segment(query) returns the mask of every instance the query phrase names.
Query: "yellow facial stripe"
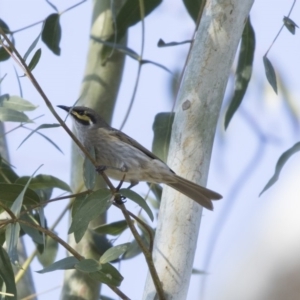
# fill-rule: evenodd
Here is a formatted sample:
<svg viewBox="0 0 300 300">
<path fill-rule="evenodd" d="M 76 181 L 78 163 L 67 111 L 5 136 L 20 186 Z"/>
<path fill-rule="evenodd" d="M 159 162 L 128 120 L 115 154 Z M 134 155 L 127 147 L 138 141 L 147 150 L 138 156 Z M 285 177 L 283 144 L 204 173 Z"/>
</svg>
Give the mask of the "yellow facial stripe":
<svg viewBox="0 0 300 300">
<path fill-rule="evenodd" d="M 76 112 L 77 111 L 72 111 L 71 113 L 77 118 L 81 120 L 86 121 L 90 123 L 91 123 L 91 120 L 89 116 L 85 115 L 81 115 Z"/>
</svg>

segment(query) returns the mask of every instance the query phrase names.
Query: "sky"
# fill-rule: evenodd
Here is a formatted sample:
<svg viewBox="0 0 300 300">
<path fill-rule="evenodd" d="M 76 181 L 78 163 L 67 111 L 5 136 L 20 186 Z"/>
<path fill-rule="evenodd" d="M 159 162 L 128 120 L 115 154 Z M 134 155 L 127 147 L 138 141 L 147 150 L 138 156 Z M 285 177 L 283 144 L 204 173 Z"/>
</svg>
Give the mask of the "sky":
<svg viewBox="0 0 300 300">
<path fill-rule="evenodd" d="M 205 299 L 242 299 L 246 290 L 249 299 L 260 299 L 261 292 L 267 285 L 266 277 L 271 283 L 274 263 L 280 261 L 286 266 L 299 258 L 295 253 L 300 245 L 297 240 L 299 223 L 297 215 L 299 189 L 298 184 L 300 155 L 295 155 L 284 168 L 277 184 L 259 198 L 258 195 L 273 173 L 277 160 L 281 154 L 299 140 L 299 124 L 294 123 L 286 104 L 290 100 L 296 115 L 300 114 L 299 95 L 299 32 L 294 36 L 284 29 L 268 56 L 288 92 L 286 98 L 280 85 L 277 96 L 265 80 L 262 58 L 282 25 L 283 16 L 288 14 L 293 1 L 278 1 L 264 0 L 255 2 L 251 14 L 251 19 L 256 35 L 256 47 L 253 74 L 246 96 L 241 107 L 225 133 L 223 127 L 224 113 L 232 92 L 233 83 L 231 74 L 224 100 L 224 105 L 216 135 L 209 177 L 208 187 L 221 193 L 225 198 L 216 204 L 214 212 L 204 211 L 195 261 L 195 268 L 205 270 L 208 274 L 205 278 Z M 53 105 L 72 105 L 78 97 L 86 60 L 92 3 L 87 2 L 63 15 L 61 19 L 62 35 L 60 57 L 54 56 L 41 42 L 42 56 L 34 74 Z M 160 63 L 175 72 L 182 69 L 188 49 L 187 45 L 160 49 L 156 45 L 160 38 L 166 41 L 179 41 L 190 39 L 193 33 L 194 25 L 180 1 L 165 0 L 146 20 L 146 40 L 144 57 Z M 17 150 L 19 145 L 28 133 L 26 129 L 15 131 L 7 136 L 11 162 L 16 167 L 19 175 L 30 175 L 43 163 L 41 173 L 52 174 L 69 183 L 70 155 L 71 141 L 63 130 L 59 128 L 43 132 L 61 146 L 64 156 L 38 136 L 33 136 Z M 173 105 L 170 91 L 171 77 L 167 72 L 147 64 L 143 69 L 135 103 L 123 131 L 151 150 L 152 140 L 152 124 L 156 113 L 171 110 Z M 34 1 L 0 0 L 0 17 L 14 30 L 44 19 L 54 11 L 45 1 Z M 140 300 L 147 272 L 142 255 L 133 261 L 123 262 L 120 271 L 125 279 L 120 289 L 133 298 Z M 137 70 L 136 62 L 127 57 L 123 79 L 113 119 L 113 126 L 117 128 L 121 124 L 132 94 Z M 58 299 L 63 276 L 63 271 L 41 275 L 33 272 L 37 292 L 41 300 Z M 32 118 L 43 115 L 32 127 L 45 123 L 56 123 L 38 94 L 26 78 L 22 78 L 23 97 L 40 107 L 29 114 Z M 8 73 L 1 86 L 1 93 L 19 94 L 12 61 L 0 65 L 0 77 Z M 17 49 L 23 54 L 41 30 L 41 25 L 25 30 L 15 35 Z M 193 275 L 188 296 L 189 300 L 198 299 L 203 286 L 203 277 Z M 140 49 L 141 26 L 138 24 L 129 30 L 129 47 L 136 51 Z M 55 221 L 58 210 L 62 210 L 68 202 L 61 202 L 46 207 L 46 215 L 49 225 Z M 68 220 L 67 216 L 55 230 L 66 238 Z M 63 2 L 57 1 L 53 2 L 61 11 L 77 2 L 68 0 Z M 109 221 L 122 219 L 120 213 L 113 207 L 108 216 Z M 299 25 L 300 8 L 297 3 L 291 17 Z M 208 265 L 209 246 L 217 235 L 213 253 Z M 262 143 L 255 130 L 256 126 L 268 138 Z M 25 239 L 29 254 L 35 248 L 30 240 Z M 41 269 L 41 265 L 35 260 L 32 267 L 34 271 Z M 139 185 L 135 191 L 145 193 L 145 185 Z M 60 249 L 57 259 L 65 258 L 65 251 Z M 7 131 L 17 125 L 12 123 L 6 123 Z M 115 297 L 108 289 L 104 288 L 102 293 Z M 121 241 L 131 241 L 131 235 L 127 234 Z M 58 289 L 49 292 L 44 292 L 53 287 Z M 132 204 L 131 209 L 138 209 Z M 64 117 L 64 112 L 58 112 Z"/>
</svg>

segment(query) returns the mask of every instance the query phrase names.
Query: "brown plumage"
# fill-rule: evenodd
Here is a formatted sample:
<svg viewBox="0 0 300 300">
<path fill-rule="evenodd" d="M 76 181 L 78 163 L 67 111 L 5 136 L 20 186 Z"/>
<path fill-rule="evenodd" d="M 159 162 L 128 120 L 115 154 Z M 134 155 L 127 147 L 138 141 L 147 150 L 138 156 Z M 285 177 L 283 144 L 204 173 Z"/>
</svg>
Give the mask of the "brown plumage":
<svg viewBox="0 0 300 300">
<path fill-rule="evenodd" d="M 140 181 L 144 181 L 152 183 L 164 183 L 190 198 L 209 210 L 213 210 L 212 200 L 218 200 L 222 198 L 220 194 L 196 184 L 177 175 L 160 159 L 136 141 L 122 132 L 109 126 L 95 111 L 89 108 L 81 106 L 76 107 L 58 106 L 68 112 L 73 117 L 78 138 L 88 151 L 93 147 L 95 151 L 96 161 L 99 166 L 104 168 L 107 175 L 112 178 L 120 181 L 125 177 L 125 181 L 129 181 L 132 187 Z"/>
</svg>

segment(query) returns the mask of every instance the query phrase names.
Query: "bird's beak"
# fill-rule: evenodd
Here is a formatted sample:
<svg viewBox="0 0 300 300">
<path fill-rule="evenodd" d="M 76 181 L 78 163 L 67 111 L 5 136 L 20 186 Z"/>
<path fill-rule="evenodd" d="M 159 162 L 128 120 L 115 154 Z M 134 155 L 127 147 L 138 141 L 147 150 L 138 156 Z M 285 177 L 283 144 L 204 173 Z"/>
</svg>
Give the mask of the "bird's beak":
<svg viewBox="0 0 300 300">
<path fill-rule="evenodd" d="M 66 112 L 70 112 L 71 107 L 66 106 L 62 105 L 58 105 L 57 107 L 58 107 L 66 111 Z"/>
</svg>

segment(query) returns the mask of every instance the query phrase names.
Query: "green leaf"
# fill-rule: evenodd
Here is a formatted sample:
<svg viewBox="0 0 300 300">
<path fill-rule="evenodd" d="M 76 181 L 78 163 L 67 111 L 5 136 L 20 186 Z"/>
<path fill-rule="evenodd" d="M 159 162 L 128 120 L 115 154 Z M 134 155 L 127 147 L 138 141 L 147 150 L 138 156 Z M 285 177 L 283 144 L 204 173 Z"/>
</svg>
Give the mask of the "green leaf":
<svg viewBox="0 0 300 300">
<path fill-rule="evenodd" d="M 300 141 L 293 146 L 282 154 L 278 160 L 276 165 L 274 174 L 263 189 L 259 195 L 260 196 L 276 182 L 279 178 L 280 173 L 282 169 L 287 162 L 291 157 L 293 155 L 297 152 L 300 151 Z"/>
<path fill-rule="evenodd" d="M 146 202 L 140 195 L 129 189 L 122 189 L 118 192 L 122 195 L 125 196 L 125 197 L 130 199 L 136 203 L 142 208 L 144 209 L 144 210 L 148 215 L 152 222 L 154 219 L 154 217 L 152 212 L 150 208 Z"/>
<path fill-rule="evenodd" d="M 196 24 L 198 18 L 199 12 L 200 14 L 200 9 L 203 4 L 201 3 L 205 0 L 183 0 L 183 2 L 189 14 Z"/>
<path fill-rule="evenodd" d="M 119 12 L 116 19 L 116 25 L 117 41 L 119 41 L 124 35 L 128 28 L 129 27 L 134 25 L 140 21 L 141 21 L 140 5 L 139 0 L 127 0 Z M 162 3 L 162 0 L 146 0 L 148 1 L 144 1 L 144 5 L 145 17 L 151 13 L 157 6 Z"/>
<path fill-rule="evenodd" d="M 107 42 L 114 43 L 118 43 L 124 36 L 126 32 L 129 27 L 134 25 L 140 21 L 141 21 L 140 4 L 139 0 L 127 0 L 122 7 L 119 12 L 116 18 L 116 21 L 114 25 L 115 32 L 112 36 L 108 38 Z M 163 0 L 148 0 L 144 2 L 143 0 L 145 17 L 151 13 Z M 102 58 L 105 59 L 111 49 L 107 47 L 103 47 L 102 54 Z"/>
<path fill-rule="evenodd" d="M 20 144 L 18 147 L 19 149 L 23 143 L 30 137 L 39 130 L 42 129 L 55 128 L 60 127 L 60 124 L 42 124 L 32 131 L 31 132 Z M 59 150 L 61 151 L 60 148 Z"/>
<path fill-rule="evenodd" d="M 0 248 L 0 277 L 3 281 L 5 284 L 5 291 L 6 293 L 14 295 L 15 296 L 7 297 L 4 299 L 11 300 L 17 300 L 17 292 L 14 275 L 11 263 L 8 255 L 5 250 L 1 247 Z M 3 299 L 5 298 L 0 298 Z"/>
<path fill-rule="evenodd" d="M 292 20 L 288 17 L 284 17 L 283 20 L 285 26 L 294 36 L 295 32 L 296 27 L 299 28 L 297 24 Z"/>
<path fill-rule="evenodd" d="M 42 40 L 54 54 L 59 55 L 61 50 L 59 46 L 59 45 L 61 38 L 61 36 L 60 15 L 56 13 L 54 14 L 49 15 L 45 21 L 44 26 L 42 32 Z"/>
<path fill-rule="evenodd" d="M 154 154 L 158 156 L 161 160 L 166 161 L 167 161 L 168 154 L 171 135 L 173 122 L 175 114 L 176 113 L 170 112 L 172 113 L 158 113 L 155 117 L 155 119 L 152 127 L 154 134 L 154 136 L 152 146 L 152 150 Z"/>
<path fill-rule="evenodd" d="M 12 204 L 18 196 L 23 191 L 24 187 L 24 185 L 14 184 L 0 183 L 0 201 L 6 205 L 7 206 L 11 206 Z M 27 205 L 35 205 L 40 203 L 40 200 L 38 196 L 34 191 L 29 188 L 25 192 L 24 196 L 23 203 Z"/>
<path fill-rule="evenodd" d="M 85 259 L 81 261 L 80 261 L 75 265 L 75 269 L 77 269 L 77 270 L 85 273 L 96 272 L 102 269 L 101 265 L 95 260 L 93 259 Z"/>
<path fill-rule="evenodd" d="M 41 34 L 41 32 L 37 37 L 32 43 L 28 49 L 23 57 L 23 58 L 25 62 L 26 60 L 30 54 L 36 46 L 40 38 Z"/>
<path fill-rule="evenodd" d="M 10 164 L 0 156 L 0 183 L 7 183 L 14 182 L 18 179 L 18 175 L 14 172 Z M 1 196 L 1 191 L 0 194 Z"/>
<path fill-rule="evenodd" d="M 35 53 L 30 62 L 28 66 L 28 67 L 31 71 L 35 68 L 39 61 L 41 56 L 42 51 L 40 47 Z"/>
<path fill-rule="evenodd" d="M 96 232 L 100 234 L 107 234 L 115 236 L 119 235 L 125 230 L 128 228 L 127 222 L 124 220 L 120 221 L 114 222 L 113 223 L 101 225 L 93 229 Z"/>
<path fill-rule="evenodd" d="M 7 252 L 10 259 L 12 263 L 17 265 L 19 261 L 17 246 L 20 232 L 20 227 L 19 223 L 11 223 L 6 226 L 6 242 Z"/>
<path fill-rule="evenodd" d="M 272 87 L 276 94 L 277 94 L 277 86 L 276 75 L 273 67 L 269 59 L 265 56 L 263 56 L 263 60 L 265 69 L 266 76 L 268 81 Z"/>
<path fill-rule="evenodd" d="M 140 247 L 136 241 L 135 238 L 130 244 L 130 245 L 127 250 L 122 257 L 122 260 L 125 260 L 133 258 L 141 253 L 141 251 Z M 141 237 L 144 242 L 147 242 L 144 235 L 142 233 Z"/>
<path fill-rule="evenodd" d="M 235 87 L 234 94 L 231 100 L 225 116 L 225 130 L 226 130 L 233 116 L 237 110 L 241 103 L 247 90 L 248 84 L 251 78 L 253 65 L 253 61 L 255 48 L 255 34 L 252 26 L 250 20 L 249 16 L 244 29 L 242 37 L 237 68 L 236 72 L 235 83 Z"/>
<path fill-rule="evenodd" d="M 37 272 L 41 274 L 50 272 L 58 270 L 65 270 L 74 269 L 76 264 L 80 261 L 79 260 L 73 256 L 71 256 L 55 262 L 49 266 Z"/>
<path fill-rule="evenodd" d="M 6 33 L 10 33 L 10 30 L 7 24 L 1 19 L 0 20 L 0 26 L 4 32 L 4 33 L 8 34 Z"/>
<path fill-rule="evenodd" d="M 123 254 L 125 253 L 130 245 L 130 243 L 125 243 L 123 244 L 122 244 L 112 247 L 105 252 L 100 258 L 100 263 L 103 264 L 113 261 L 117 259 Z"/>
<path fill-rule="evenodd" d="M 48 236 L 46 238 L 46 246 L 44 247 L 40 247 L 38 244 L 38 249 L 43 248 L 43 252 L 41 254 L 40 251 L 37 253 L 37 257 L 39 261 L 42 265 L 43 267 L 47 267 L 51 265 L 54 261 L 57 255 L 58 249 L 58 242 Z"/>
<path fill-rule="evenodd" d="M 19 112 L 19 111 L 2 107 L 0 107 L 0 121 L 5 122 L 17 122 L 26 123 L 30 123 L 32 122 L 23 112 Z"/>
<path fill-rule="evenodd" d="M 74 216 L 72 220 L 71 226 L 69 230 L 69 234 L 74 232 L 76 242 L 78 243 L 80 241 L 88 227 L 89 222 L 97 217 L 106 211 L 110 206 L 112 202 L 111 201 L 112 196 L 110 190 L 106 189 L 99 189 L 88 196 L 85 201 L 77 211 Z"/>
<path fill-rule="evenodd" d="M 33 241 L 38 244 L 43 244 L 44 242 L 43 235 L 36 229 L 25 224 L 21 223 L 20 222 L 21 229 L 32 238 Z M 36 224 L 37 223 L 34 219 L 33 216 L 30 216 L 26 214 L 25 214 L 21 216 L 20 219 L 32 224 Z"/>
<path fill-rule="evenodd" d="M 42 174 L 40 174 L 33 178 L 32 178 L 31 182 L 29 186 L 32 190 L 37 190 L 51 188 L 58 188 L 68 192 L 72 192 L 72 191 L 68 184 L 54 176 Z M 22 184 L 28 180 L 28 176 L 23 176 L 25 177 L 21 177 L 15 182 L 18 184 Z"/>
<path fill-rule="evenodd" d="M 88 157 L 85 157 L 83 165 L 83 176 L 85 185 L 88 190 L 93 190 L 95 185 L 96 178 L 96 174 L 95 167 Z M 95 148 L 93 147 L 92 146 L 88 153 L 92 156 L 91 157 L 95 159 Z"/>
<path fill-rule="evenodd" d="M 9 59 L 10 58 L 10 54 L 4 49 L 6 48 L 0 47 L 0 61 L 5 61 Z"/>
<path fill-rule="evenodd" d="M 18 96 L 12 96 L 5 94 L 7 95 L 4 100 L 3 98 L 2 105 L 3 107 L 8 109 L 15 110 L 21 112 L 26 111 L 30 111 L 35 110 L 38 106 L 33 105 L 32 103 Z"/>
<path fill-rule="evenodd" d="M 103 264 L 101 270 L 97 271 L 98 272 L 89 273 L 89 276 L 95 280 L 97 280 L 103 283 L 114 286 L 120 286 L 121 282 L 123 281 L 123 277 L 116 268 L 115 268 L 111 265 L 107 263 L 108 264 Z"/>
</svg>

